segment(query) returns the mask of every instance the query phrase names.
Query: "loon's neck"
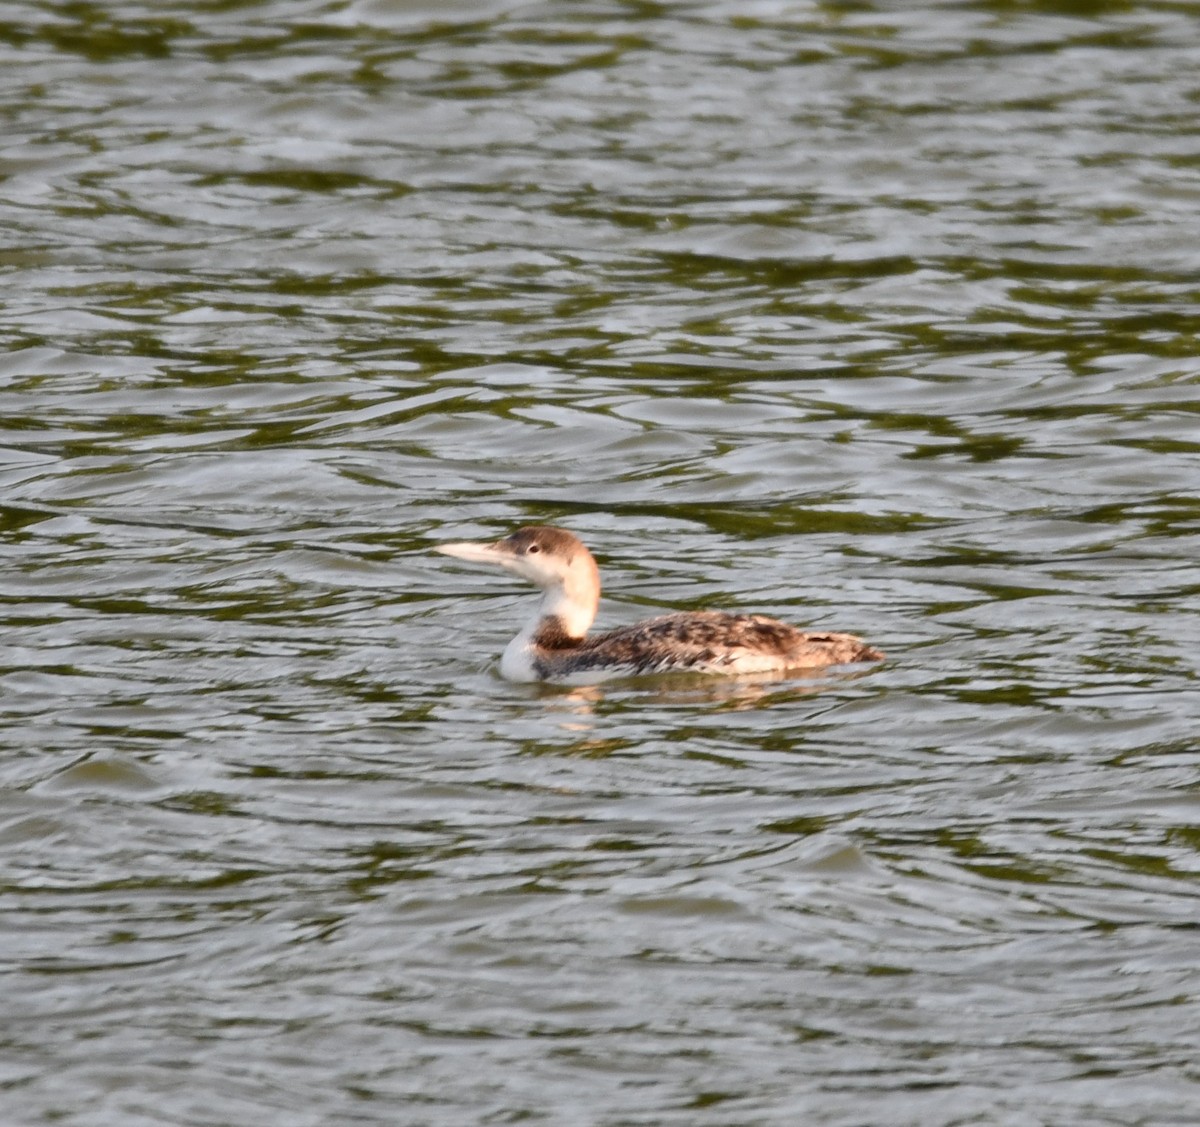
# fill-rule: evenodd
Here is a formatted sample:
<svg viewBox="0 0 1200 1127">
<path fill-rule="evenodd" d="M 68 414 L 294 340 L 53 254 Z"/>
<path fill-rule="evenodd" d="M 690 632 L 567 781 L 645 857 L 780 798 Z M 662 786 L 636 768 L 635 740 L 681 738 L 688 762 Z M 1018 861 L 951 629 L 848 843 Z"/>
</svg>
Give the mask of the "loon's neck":
<svg viewBox="0 0 1200 1127">
<path fill-rule="evenodd" d="M 594 590 L 574 588 L 564 584 L 548 588 L 544 591 L 538 611 L 537 617 L 531 625 L 532 632 L 536 633 L 539 624 L 548 619 L 557 619 L 561 633 L 572 639 L 582 639 L 594 621 L 598 607 L 598 594 Z"/>
<path fill-rule="evenodd" d="M 569 591 L 562 585 L 545 590 L 536 615 L 507 646 L 501 659 L 501 674 L 508 679 L 516 681 L 536 681 L 544 679 L 544 671 L 538 669 L 539 656 L 549 650 L 567 649 L 583 641 L 596 615 L 599 596 L 590 592 Z"/>
</svg>

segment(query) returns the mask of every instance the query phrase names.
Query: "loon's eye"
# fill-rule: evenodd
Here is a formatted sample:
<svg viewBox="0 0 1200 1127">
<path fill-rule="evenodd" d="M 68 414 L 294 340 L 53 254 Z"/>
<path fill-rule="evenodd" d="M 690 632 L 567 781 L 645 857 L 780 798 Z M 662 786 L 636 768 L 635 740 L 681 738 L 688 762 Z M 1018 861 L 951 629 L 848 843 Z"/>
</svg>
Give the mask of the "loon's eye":
<svg viewBox="0 0 1200 1127">
<path fill-rule="evenodd" d="M 541 550 L 537 544 L 531 544 L 527 550 L 527 554 L 531 554 L 537 553 Z"/>
</svg>

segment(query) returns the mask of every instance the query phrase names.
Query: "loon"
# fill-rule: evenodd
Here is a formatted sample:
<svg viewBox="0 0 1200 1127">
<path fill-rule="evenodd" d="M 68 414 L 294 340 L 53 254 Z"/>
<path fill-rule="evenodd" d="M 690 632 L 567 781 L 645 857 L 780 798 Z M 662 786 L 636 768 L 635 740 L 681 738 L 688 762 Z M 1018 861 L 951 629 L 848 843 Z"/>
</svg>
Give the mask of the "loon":
<svg viewBox="0 0 1200 1127">
<path fill-rule="evenodd" d="M 435 546 L 437 551 L 467 561 L 499 566 L 535 584 L 544 592 L 537 615 L 505 649 L 499 670 L 505 679 L 522 682 L 548 681 L 587 684 L 615 676 L 673 671 L 732 675 L 820 669 L 832 665 L 883 660 L 883 654 L 850 634 L 804 631 L 767 616 L 706 611 L 667 614 L 591 636 L 586 633 L 596 617 L 601 587 L 599 571 L 591 553 L 573 533 L 552 526 L 527 526 L 494 543 L 454 542 Z"/>
</svg>

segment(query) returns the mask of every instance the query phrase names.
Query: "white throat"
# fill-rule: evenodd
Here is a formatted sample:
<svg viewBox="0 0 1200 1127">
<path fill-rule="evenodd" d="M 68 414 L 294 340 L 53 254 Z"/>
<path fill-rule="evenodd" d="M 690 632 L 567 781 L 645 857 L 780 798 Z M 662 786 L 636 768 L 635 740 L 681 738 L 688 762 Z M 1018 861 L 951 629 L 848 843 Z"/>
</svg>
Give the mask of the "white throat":
<svg viewBox="0 0 1200 1127">
<path fill-rule="evenodd" d="M 592 591 L 572 591 L 564 584 L 545 589 L 539 608 L 537 621 L 547 617 L 557 617 L 567 635 L 573 638 L 583 638 L 595 619 L 598 603 L 598 595 Z"/>
<path fill-rule="evenodd" d="M 583 638 L 595 619 L 599 596 L 590 586 L 586 592 L 569 593 L 565 584 L 557 584 L 544 590 L 537 613 L 507 646 L 501 658 L 501 675 L 512 681 L 533 682 L 541 679 L 535 667 L 535 637 L 544 620 L 556 617 L 565 633 L 574 638 Z"/>
</svg>

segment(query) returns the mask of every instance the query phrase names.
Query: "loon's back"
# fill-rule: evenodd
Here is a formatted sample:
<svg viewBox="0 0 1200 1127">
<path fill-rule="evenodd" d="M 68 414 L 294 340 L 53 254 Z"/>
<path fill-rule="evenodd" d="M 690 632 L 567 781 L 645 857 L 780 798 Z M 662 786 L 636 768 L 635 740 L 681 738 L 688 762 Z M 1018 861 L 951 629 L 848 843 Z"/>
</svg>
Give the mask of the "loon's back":
<svg viewBox="0 0 1200 1127">
<path fill-rule="evenodd" d="M 667 614 L 582 639 L 569 637 L 553 619 L 543 619 L 531 637 L 528 655 L 538 679 L 556 680 L 590 672 L 628 674 L 672 671 L 728 674 L 775 672 L 881 660 L 884 655 L 849 633 L 807 632 L 764 615 L 702 611 Z"/>
</svg>

